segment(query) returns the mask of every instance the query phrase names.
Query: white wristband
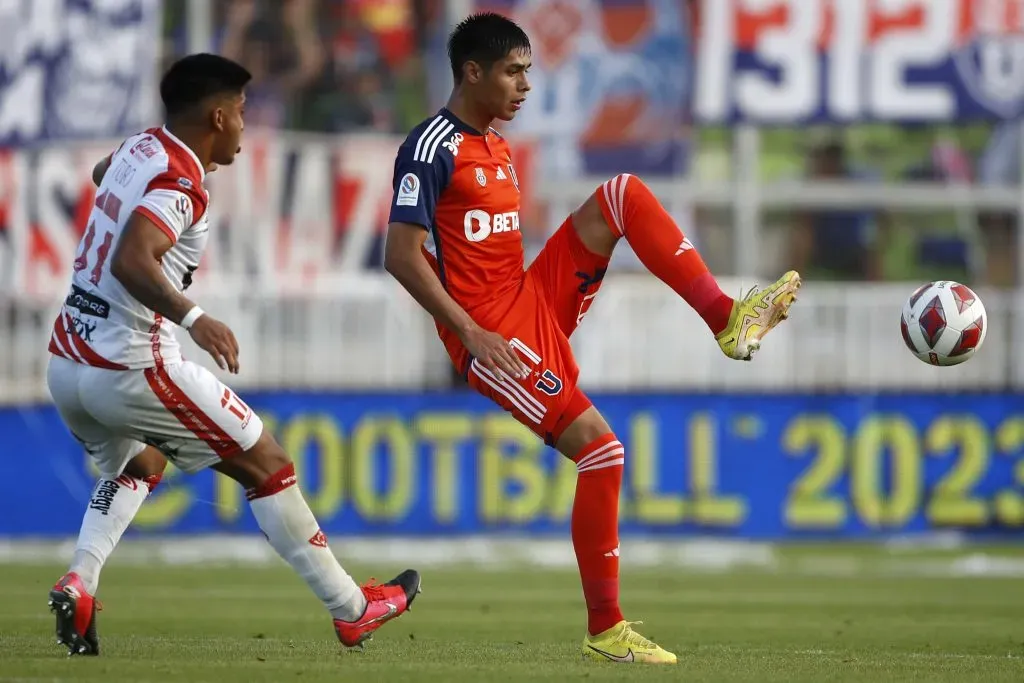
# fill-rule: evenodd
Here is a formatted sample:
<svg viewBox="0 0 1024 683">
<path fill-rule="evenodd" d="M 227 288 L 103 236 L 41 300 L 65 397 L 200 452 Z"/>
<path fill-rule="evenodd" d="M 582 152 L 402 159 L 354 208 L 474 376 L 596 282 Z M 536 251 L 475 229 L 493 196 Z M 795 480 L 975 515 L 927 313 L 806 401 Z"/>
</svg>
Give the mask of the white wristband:
<svg viewBox="0 0 1024 683">
<path fill-rule="evenodd" d="M 181 327 L 187 330 L 195 323 L 197 319 L 204 315 L 204 311 L 196 304 L 184 317 L 180 323 Z"/>
</svg>

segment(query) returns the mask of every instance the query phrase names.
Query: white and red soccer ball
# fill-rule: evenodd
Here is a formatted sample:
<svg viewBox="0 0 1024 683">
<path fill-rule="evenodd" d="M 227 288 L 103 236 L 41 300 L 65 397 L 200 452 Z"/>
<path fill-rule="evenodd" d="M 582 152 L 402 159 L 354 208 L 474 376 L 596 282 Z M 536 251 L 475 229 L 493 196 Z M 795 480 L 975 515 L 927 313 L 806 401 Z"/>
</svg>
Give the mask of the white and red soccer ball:
<svg viewBox="0 0 1024 683">
<path fill-rule="evenodd" d="M 960 364 L 970 359 L 982 345 L 987 331 L 987 315 L 982 301 L 971 289 L 962 284 L 952 281 L 937 281 L 921 286 L 911 295 L 903 307 L 901 322 L 901 331 L 904 342 L 913 354 L 923 362 L 938 366 L 948 366 Z"/>
</svg>

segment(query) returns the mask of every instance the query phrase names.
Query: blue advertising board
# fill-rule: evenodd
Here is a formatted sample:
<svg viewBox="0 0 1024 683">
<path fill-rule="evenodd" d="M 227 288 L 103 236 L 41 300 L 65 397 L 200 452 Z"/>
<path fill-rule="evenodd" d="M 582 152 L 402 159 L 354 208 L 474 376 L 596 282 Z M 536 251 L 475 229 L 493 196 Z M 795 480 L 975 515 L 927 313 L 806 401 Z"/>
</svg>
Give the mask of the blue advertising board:
<svg viewBox="0 0 1024 683">
<path fill-rule="evenodd" d="M 785 396 L 628 394 L 593 397 L 627 448 L 622 510 L 623 534 L 668 535 L 702 534 L 767 540 L 813 537 L 862 538 L 951 528 L 1015 535 L 1024 529 L 1024 399 L 1015 395 Z M 348 534 L 452 535 L 508 532 L 567 533 L 576 476 L 574 465 L 542 445 L 533 434 L 474 393 L 410 394 L 253 393 L 245 397 L 295 459 L 301 485 L 326 532 Z M 4 460 L 19 473 L 0 482 L 5 514 L 0 517 L 0 536 L 62 536 L 75 534 L 95 480 L 83 454 L 50 406 L 0 409 L 0 440 Z M 239 486 L 208 471 L 190 477 L 172 470 L 138 515 L 136 529 L 162 533 L 257 532 Z"/>
</svg>

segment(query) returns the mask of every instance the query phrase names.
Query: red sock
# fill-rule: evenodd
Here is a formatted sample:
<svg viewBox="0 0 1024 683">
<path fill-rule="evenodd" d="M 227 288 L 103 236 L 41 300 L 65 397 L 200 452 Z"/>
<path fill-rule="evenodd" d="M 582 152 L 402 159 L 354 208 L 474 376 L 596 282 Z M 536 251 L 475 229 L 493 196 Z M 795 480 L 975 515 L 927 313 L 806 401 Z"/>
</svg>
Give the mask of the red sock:
<svg viewBox="0 0 1024 683">
<path fill-rule="evenodd" d="M 624 449 L 613 434 L 607 434 L 584 447 L 573 459 L 579 471 L 571 522 L 571 534 L 580 572 L 583 590 L 588 612 L 588 630 L 591 635 L 601 633 L 624 619 L 619 606 L 619 577 L 618 506 L 624 459 Z"/>
<path fill-rule="evenodd" d="M 715 335 L 727 326 L 734 300 L 723 293 L 699 254 L 650 190 L 639 178 L 626 174 L 620 174 L 603 184 L 596 193 L 606 222 L 614 234 L 625 238 L 646 268 L 680 295 L 704 320 Z"/>
</svg>

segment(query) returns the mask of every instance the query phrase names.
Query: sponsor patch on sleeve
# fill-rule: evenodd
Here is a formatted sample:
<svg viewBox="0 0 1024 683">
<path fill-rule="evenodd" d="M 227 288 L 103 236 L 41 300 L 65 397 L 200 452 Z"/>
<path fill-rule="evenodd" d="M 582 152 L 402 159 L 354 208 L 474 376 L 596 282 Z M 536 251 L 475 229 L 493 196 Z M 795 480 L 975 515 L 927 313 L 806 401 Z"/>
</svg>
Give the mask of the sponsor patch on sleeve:
<svg viewBox="0 0 1024 683">
<path fill-rule="evenodd" d="M 417 176 L 412 173 L 406 173 L 401 180 L 396 201 L 396 206 L 417 206 L 420 192 L 420 182 Z"/>
</svg>

